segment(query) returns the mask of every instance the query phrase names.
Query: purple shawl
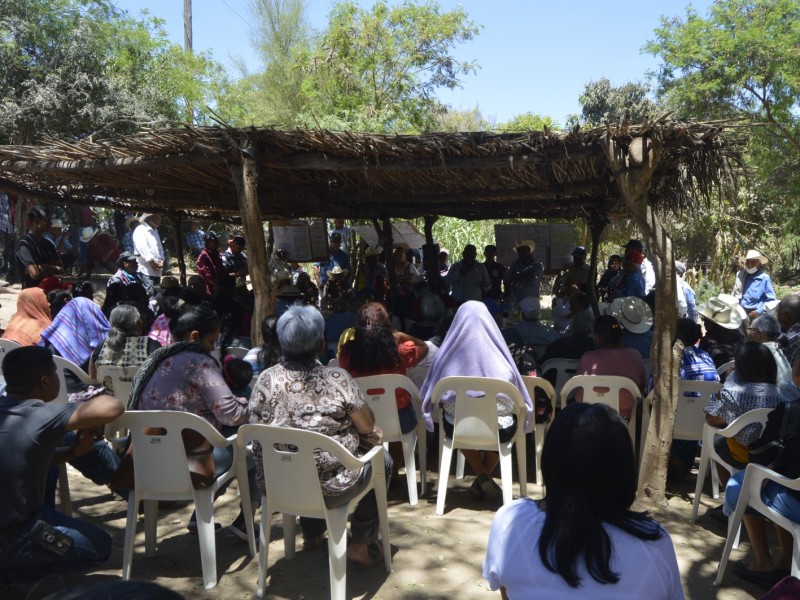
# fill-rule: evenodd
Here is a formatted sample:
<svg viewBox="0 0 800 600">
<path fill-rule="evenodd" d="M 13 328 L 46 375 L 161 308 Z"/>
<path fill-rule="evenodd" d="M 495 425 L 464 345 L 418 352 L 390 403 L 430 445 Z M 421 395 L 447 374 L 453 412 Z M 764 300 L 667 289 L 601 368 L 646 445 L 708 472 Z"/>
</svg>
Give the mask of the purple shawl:
<svg viewBox="0 0 800 600">
<path fill-rule="evenodd" d="M 79 366 L 84 365 L 89 359 L 92 353 L 107 337 L 110 326 L 107 319 L 100 309 L 92 300 L 82 297 L 77 297 L 68 302 L 57 315 L 49 327 L 42 332 L 42 338 L 51 344 L 61 356 Z"/>
<path fill-rule="evenodd" d="M 519 389 L 528 408 L 525 423 L 525 431 L 531 431 L 533 424 L 533 404 L 520 374 L 517 369 L 502 335 L 496 323 L 483 303 L 476 301 L 468 301 L 460 306 L 442 345 L 434 358 L 420 392 L 420 396 L 423 400 L 423 416 L 428 430 L 433 430 L 431 395 L 436 384 L 440 379 L 450 376 L 490 377 L 508 381 Z"/>
</svg>

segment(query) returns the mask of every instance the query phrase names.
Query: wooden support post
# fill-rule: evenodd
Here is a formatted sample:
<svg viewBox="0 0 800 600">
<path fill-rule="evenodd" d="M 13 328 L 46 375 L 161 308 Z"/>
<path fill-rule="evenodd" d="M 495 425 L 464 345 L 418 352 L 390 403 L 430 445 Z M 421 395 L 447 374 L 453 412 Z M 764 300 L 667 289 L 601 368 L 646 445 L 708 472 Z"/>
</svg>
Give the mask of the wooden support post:
<svg viewBox="0 0 800 600">
<path fill-rule="evenodd" d="M 227 164 L 236 188 L 244 232 L 247 244 L 249 274 L 255 297 L 253 315 L 251 325 L 251 336 L 253 348 L 262 344 L 261 325 L 265 317 L 273 312 L 274 306 L 271 281 L 263 227 L 263 222 L 258 201 L 258 166 L 257 149 L 251 140 L 243 139 L 238 153 L 234 150 Z"/>
<path fill-rule="evenodd" d="M 393 249 L 393 231 L 390 217 L 386 215 L 382 215 L 382 223 L 380 229 L 381 236 L 380 240 L 386 254 L 386 264 L 388 276 L 388 285 L 389 289 L 388 300 L 390 312 L 394 304 L 394 300 L 397 294 L 397 278 L 394 266 Z"/>
<path fill-rule="evenodd" d="M 598 255 L 602 234 L 608 222 L 606 217 L 598 211 L 593 211 L 588 223 L 592 241 L 589 278 L 588 279 L 588 295 L 591 303 L 592 309 L 596 317 L 600 315 L 596 288 Z"/>
<path fill-rule="evenodd" d="M 186 280 L 187 278 L 183 239 L 181 228 L 183 220 L 180 212 L 169 215 L 175 234 L 174 246 L 178 262 L 180 282 L 181 286 L 186 286 Z"/>
<path fill-rule="evenodd" d="M 423 267 L 425 271 L 427 280 L 431 290 L 437 291 L 440 289 L 439 246 L 434 242 L 433 231 L 433 226 L 438 219 L 438 216 L 424 216 L 424 230 L 426 243 L 423 249 Z"/>
<path fill-rule="evenodd" d="M 677 316 L 674 258 L 671 239 L 648 199 L 647 191 L 652 174 L 661 156 L 661 146 L 658 139 L 637 138 L 637 143 L 629 146 L 635 150 L 633 157 L 626 149 L 615 142 L 612 133 L 607 132 L 604 149 L 626 205 L 637 224 L 641 229 L 655 259 L 656 275 L 655 325 L 651 356 L 654 390 L 649 426 L 644 441 L 644 450 L 639 472 L 637 503 L 641 507 L 653 508 L 667 505 L 665 493 L 668 457 L 672 440 L 677 402 L 678 374 L 681 344 L 674 345 Z"/>
</svg>

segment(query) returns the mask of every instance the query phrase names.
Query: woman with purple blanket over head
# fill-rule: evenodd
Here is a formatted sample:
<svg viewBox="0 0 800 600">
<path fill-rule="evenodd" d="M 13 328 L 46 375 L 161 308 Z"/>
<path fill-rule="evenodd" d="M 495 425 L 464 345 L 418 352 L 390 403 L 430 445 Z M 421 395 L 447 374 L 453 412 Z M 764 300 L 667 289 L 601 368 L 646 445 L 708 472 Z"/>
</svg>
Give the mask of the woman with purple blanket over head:
<svg viewBox="0 0 800 600">
<path fill-rule="evenodd" d="M 518 387 L 527 407 L 525 430 L 530 431 L 533 426 L 533 404 L 499 329 L 484 304 L 476 301 L 468 301 L 459 307 L 447 336 L 435 357 L 419 394 L 423 399 L 423 417 L 428 430 L 433 431 L 431 394 L 437 382 L 443 378 L 451 376 L 491 377 L 507 381 Z M 499 453 L 473 450 L 463 450 L 464 457 L 477 476 L 469 492 L 477 499 L 496 500 L 502 498 L 502 491 L 491 476 L 499 461 Z M 511 400 L 500 397 L 497 402 L 499 433 L 499 441 L 509 441 L 514 436 L 517 425 Z M 444 412 L 441 424 L 448 436 L 452 436 L 455 416 L 454 393 L 448 392 L 439 400 Z"/>
<path fill-rule="evenodd" d="M 106 338 L 110 329 L 109 322 L 98 306 L 90 299 L 82 297 L 76 297 L 70 301 L 62 308 L 49 327 L 41 333 L 42 341 L 40 345 L 51 348 L 54 353 L 81 367 L 84 371 L 88 371 L 88 363 L 92 353 Z"/>
</svg>

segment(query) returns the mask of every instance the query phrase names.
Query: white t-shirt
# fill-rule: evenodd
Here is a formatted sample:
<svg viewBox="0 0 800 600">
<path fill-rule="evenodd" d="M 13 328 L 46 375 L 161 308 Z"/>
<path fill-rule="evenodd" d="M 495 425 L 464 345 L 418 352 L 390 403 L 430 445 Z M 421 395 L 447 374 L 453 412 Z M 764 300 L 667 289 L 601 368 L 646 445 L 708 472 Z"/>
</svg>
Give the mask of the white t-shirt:
<svg viewBox="0 0 800 600">
<path fill-rule="evenodd" d="M 492 525 L 482 574 L 494 591 L 504 587 L 509 598 L 545 598 L 549 600 L 583 598 L 595 600 L 639 600 L 643 598 L 650 600 L 685 600 L 673 545 L 668 533 L 664 529 L 662 538 L 654 541 L 641 540 L 609 525 L 605 526 L 613 548 L 611 569 L 621 577 L 617 584 L 601 584 L 590 576 L 582 559 L 578 561 L 577 568 L 580 584 L 578 588 L 571 588 L 559 574 L 549 571 L 540 560 L 538 542 L 545 519 L 545 513 L 541 511 L 534 500 L 520 499 L 502 507 L 497 513 Z"/>
<path fill-rule="evenodd" d="M 133 241 L 135 252 L 140 255 L 137 259 L 138 265 L 138 272 L 146 276 L 159 277 L 162 275 L 161 269 L 154 268 L 148 261 L 153 260 L 164 260 L 164 252 L 158 231 L 152 227 L 147 223 L 143 223 L 134 230 L 133 235 Z"/>
</svg>

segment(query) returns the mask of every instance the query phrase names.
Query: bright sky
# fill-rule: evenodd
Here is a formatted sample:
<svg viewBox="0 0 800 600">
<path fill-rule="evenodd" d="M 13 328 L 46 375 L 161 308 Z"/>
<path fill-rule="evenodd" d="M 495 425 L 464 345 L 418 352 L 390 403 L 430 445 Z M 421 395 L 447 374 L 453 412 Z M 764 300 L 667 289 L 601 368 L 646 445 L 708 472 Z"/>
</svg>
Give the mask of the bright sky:
<svg viewBox="0 0 800 600">
<path fill-rule="evenodd" d="M 439 99 L 455 109 L 468 110 L 478 106 L 485 117 L 501 122 L 527 112 L 550 116 L 563 125 L 567 115 L 580 112 L 578 98 L 587 82 L 606 77 L 615 85 L 646 80 L 647 72 L 657 67 L 656 58 L 640 53 L 642 46 L 651 38 L 661 16 L 684 16 L 687 0 L 485 0 L 439 1 L 443 11 L 461 4 L 473 21 L 482 27 L 480 35 L 457 48 L 456 59 L 477 61 L 480 67 L 477 73 L 463 78 L 463 89 L 439 91 Z M 193 0 L 193 43 L 195 51 L 208 50 L 233 72 L 236 58 L 243 60 L 249 71 L 258 71 L 259 61 L 250 45 L 251 0 Z M 117 0 L 117 5 L 135 15 L 144 9 L 165 21 L 170 38 L 183 45 L 183 0 Z M 310 25 L 319 30 L 324 29 L 333 0 L 308 0 Z M 692 4 L 699 14 L 706 14 L 713 0 L 694 0 Z M 371 0 L 361 0 L 362 5 L 372 5 Z"/>
</svg>

